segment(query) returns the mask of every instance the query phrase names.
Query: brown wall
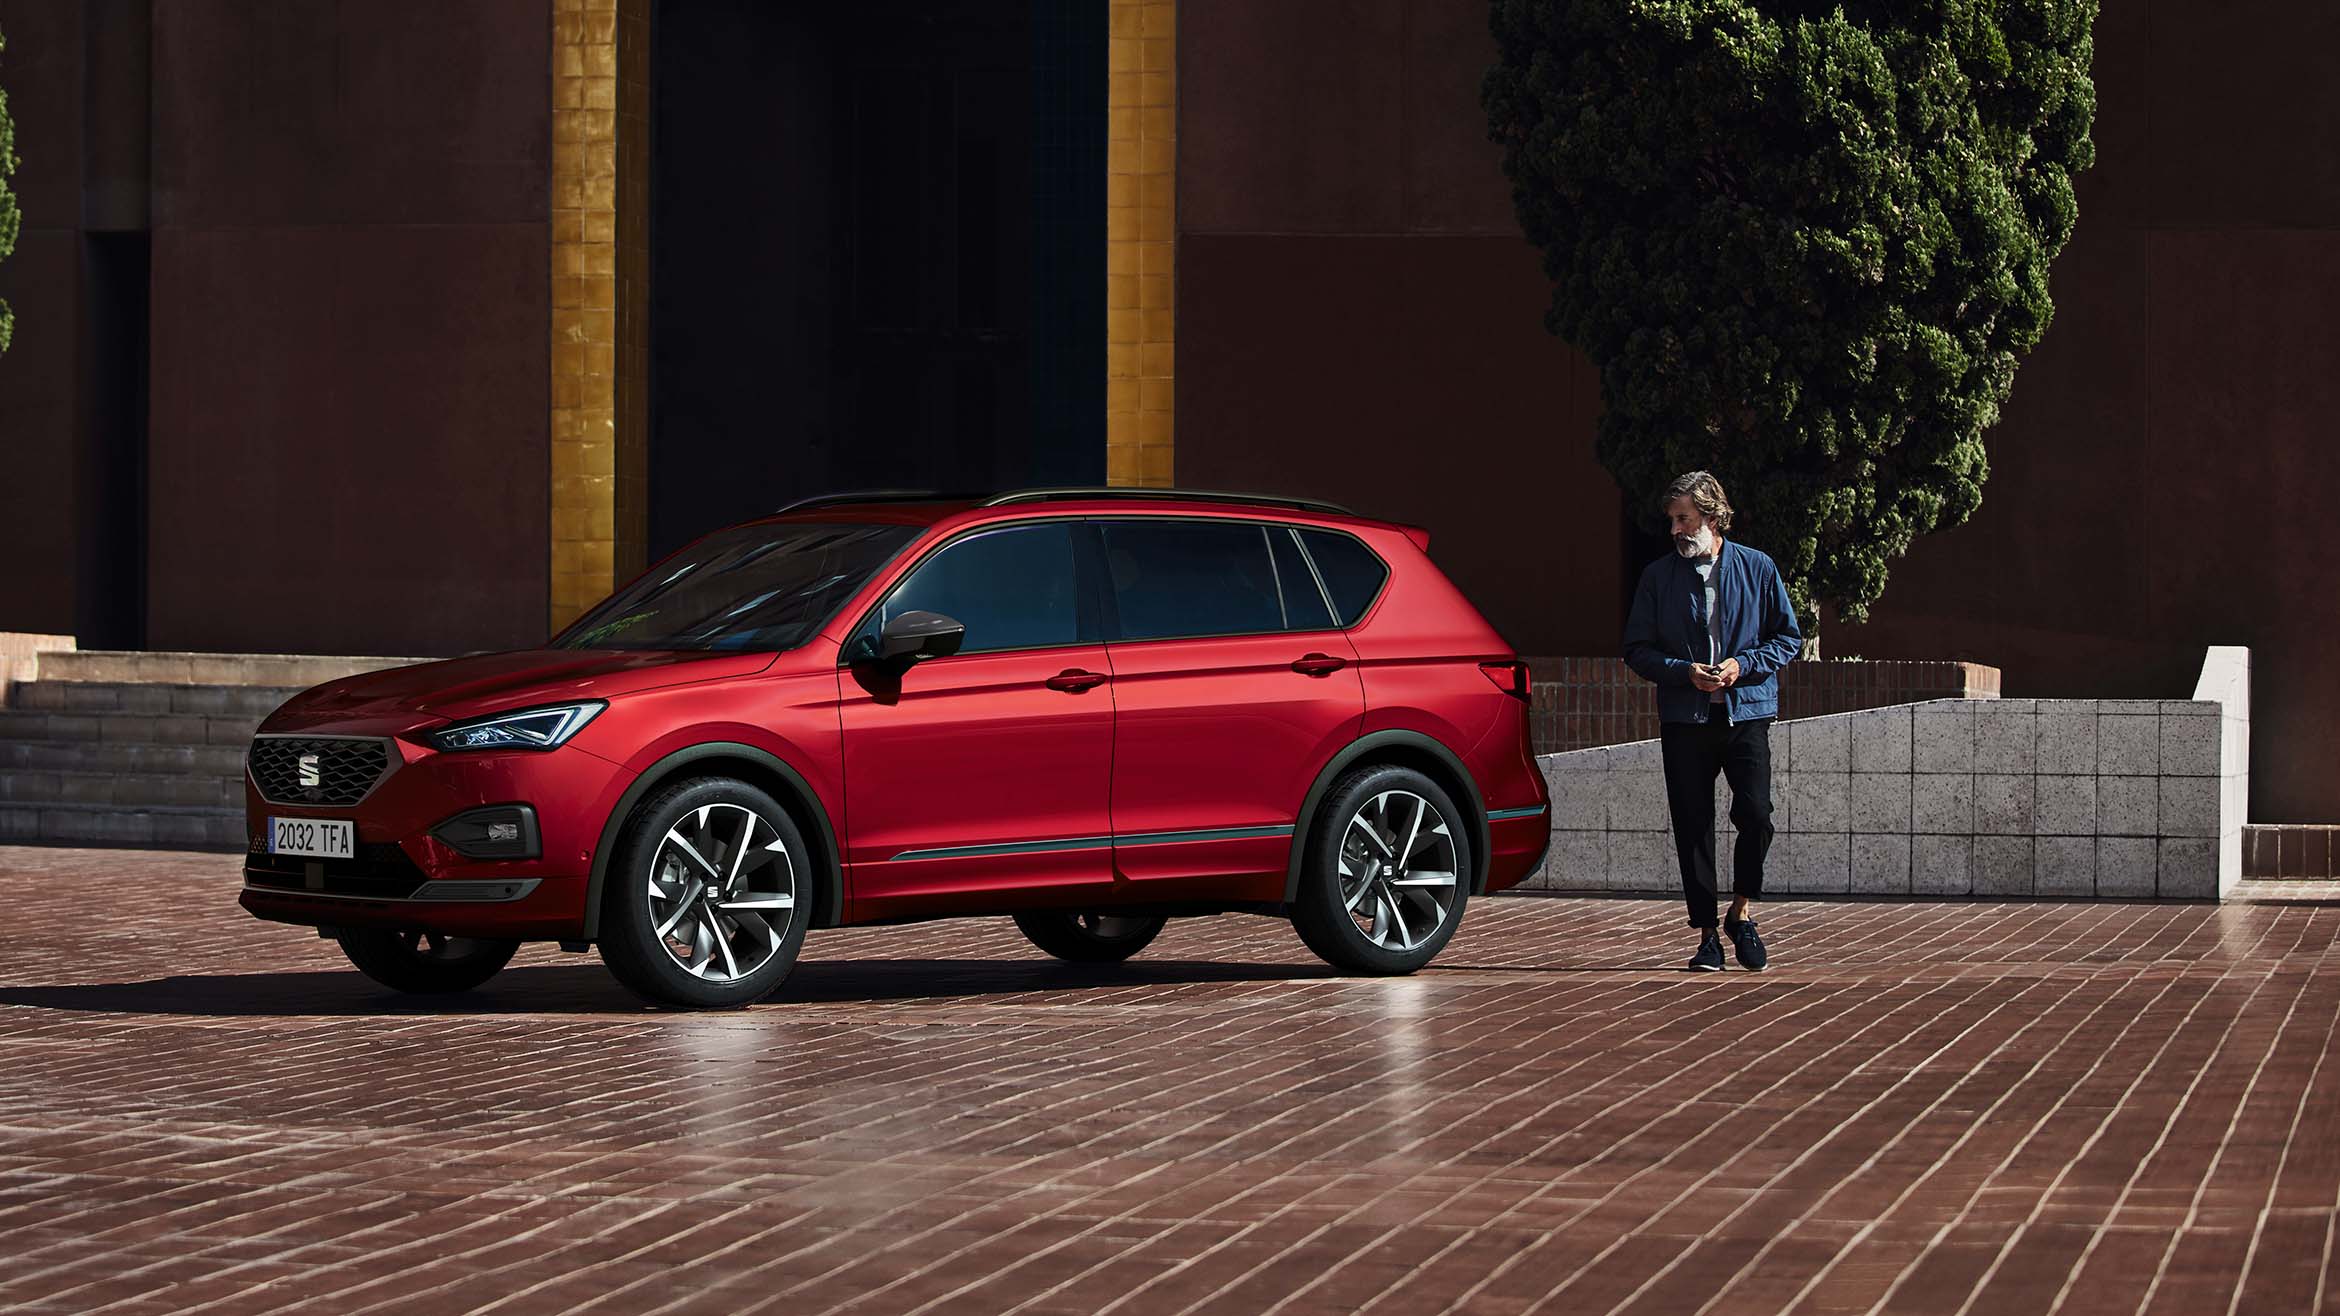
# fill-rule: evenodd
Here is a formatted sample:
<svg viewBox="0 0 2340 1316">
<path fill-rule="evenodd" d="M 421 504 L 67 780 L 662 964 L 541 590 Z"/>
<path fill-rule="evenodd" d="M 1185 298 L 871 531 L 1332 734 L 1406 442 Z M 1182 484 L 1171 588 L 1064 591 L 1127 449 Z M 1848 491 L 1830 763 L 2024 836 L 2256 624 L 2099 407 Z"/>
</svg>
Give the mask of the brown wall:
<svg viewBox="0 0 2340 1316">
<path fill-rule="evenodd" d="M 155 11 L 150 600 L 148 644 L 161 648 L 410 654 L 520 645 L 541 639 L 548 601 L 550 9 L 542 0 L 252 5 L 234 0 L 174 0 Z"/>
<path fill-rule="evenodd" d="M 1606 652 L 1614 646 L 1620 566 L 1618 494 L 1589 452 L 1598 385 L 1586 360 L 1544 332 L 1538 256 L 1518 234 L 1495 148 L 1486 141 L 1476 90 L 1490 44 L 1479 0 L 1183 0 L 1178 9 L 1179 95 L 1176 479 L 1180 484 L 1318 495 L 1432 530 L 1432 555 L 1522 653 Z"/>
<path fill-rule="evenodd" d="M 1994 473 L 1972 524 L 1924 539 L 1902 564 L 1869 626 L 1829 628 L 1828 651 L 1876 658 L 1967 659 L 2001 667 L 2009 696 L 2185 696 L 2207 644 L 2249 644 L 2255 652 L 2254 820 L 2340 820 L 2340 688 L 2325 657 L 2340 641 L 2340 593 L 2326 564 L 2340 350 L 2340 87 L 2326 75 L 2340 10 L 2253 0 L 2243 12 L 2163 2 L 2106 5 L 2097 26 L 2098 165 L 2081 180 L 2079 229 L 2053 273 L 2057 317 L 1989 440 Z M 1620 550 L 1613 486 L 1589 453 L 1598 386 L 1577 356 L 1543 335 L 1536 257 L 1517 236 L 1494 149 L 1485 142 L 1476 84 L 1492 53 L 1482 0 L 1186 1 L 1180 6 L 1179 480 L 1308 490 L 1433 525 L 1437 556 L 1523 652 L 1613 653 Z"/>
<path fill-rule="evenodd" d="M 2340 595 L 2328 563 L 2334 420 L 2340 408 L 2340 86 L 2329 78 L 2330 51 L 2340 42 L 2340 10 L 2255 0 L 2238 8 L 2159 3 L 2106 5 L 2097 23 L 2098 165 L 2082 178 L 2078 231 L 2052 274 L 2057 320 L 2019 375 L 2003 420 L 1988 439 L 1994 473 L 1970 525 L 1922 540 L 1899 568 L 1870 625 L 1832 631 L 1831 648 L 1871 656 L 1970 656 L 2002 666 L 2009 696 L 2187 695 L 2207 644 L 2244 644 L 2254 649 L 2253 821 L 2340 821 L 2340 693 L 2330 656 L 2340 641 Z"/>
<path fill-rule="evenodd" d="M 0 361 L 0 538 L 0 630 L 70 633 L 75 625 L 75 466 L 79 448 L 80 287 L 83 131 L 82 18 L 77 0 L 0 0 L 0 31 L 9 43 L 0 56 L 0 87 L 7 91 L 21 163 L 11 181 L 24 216 L 14 256 L 0 263 L 0 298 L 12 303 L 17 323 L 14 345 Z"/>
<path fill-rule="evenodd" d="M 548 590 L 550 13 L 546 0 L 257 5 L 227 0 L 0 0 L 0 75 L 18 125 L 27 230 L 0 283 L 18 313 L 18 343 L 1 359 L 0 630 L 86 630 L 94 541 L 146 539 L 144 643 L 155 648 L 414 654 L 525 644 L 542 637 Z M 92 435 L 117 393 L 98 325 L 91 245 L 101 230 L 147 253 L 147 511 L 142 526 L 93 494 L 117 472 L 79 470 L 110 450 Z"/>
</svg>

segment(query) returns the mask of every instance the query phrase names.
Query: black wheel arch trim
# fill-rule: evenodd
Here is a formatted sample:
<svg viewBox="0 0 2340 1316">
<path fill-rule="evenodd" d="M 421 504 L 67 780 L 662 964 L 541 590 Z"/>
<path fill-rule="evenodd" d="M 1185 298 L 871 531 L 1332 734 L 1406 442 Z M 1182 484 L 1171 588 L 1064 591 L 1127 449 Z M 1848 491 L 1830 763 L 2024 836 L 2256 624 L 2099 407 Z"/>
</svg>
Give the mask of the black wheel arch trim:
<svg viewBox="0 0 2340 1316">
<path fill-rule="evenodd" d="M 1287 906 L 1298 899 L 1301 871 L 1316 813 L 1335 780 L 1359 760 L 1379 751 L 1394 747 L 1423 752 L 1437 759 L 1463 787 L 1466 798 L 1457 802 L 1469 811 L 1473 842 L 1470 894 L 1483 896 L 1491 862 L 1490 838 L 1485 805 L 1477 784 L 1459 756 L 1442 743 L 1424 733 L 1402 729 L 1388 729 L 1365 734 L 1336 753 L 1319 774 L 1304 799 L 1296 819 L 1284 895 Z"/>
<path fill-rule="evenodd" d="M 833 822 L 808 781 L 788 763 L 766 750 L 739 742 L 706 742 L 681 748 L 654 762 L 628 787 L 605 822 L 592 860 L 584 919 L 584 937 L 588 940 L 598 939 L 601 904 L 607 872 L 620 831 L 642 800 L 653 790 L 684 773 L 692 764 L 715 759 L 745 759 L 782 780 L 818 826 L 830 880 L 823 883 L 819 905 L 808 927 L 833 927 L 841 923 L 843 898 L 842 862 Z"/>
</svg>

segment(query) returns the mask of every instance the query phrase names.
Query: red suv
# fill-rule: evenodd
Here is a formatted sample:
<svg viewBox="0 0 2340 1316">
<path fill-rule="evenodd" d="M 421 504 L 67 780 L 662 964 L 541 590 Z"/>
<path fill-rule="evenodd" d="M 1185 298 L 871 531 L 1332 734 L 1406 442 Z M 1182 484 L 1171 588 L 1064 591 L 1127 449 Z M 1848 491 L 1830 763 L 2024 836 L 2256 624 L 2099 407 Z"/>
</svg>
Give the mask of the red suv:
<svg viewBox="0 0 2340 1316">
<path fill-rule="evenodd" d="M 407 992 L 465 991 L 497 973 L 524 939 L 596 946 L 619 981 L 651 1002 L 680 1006 L 744 1005 L 780 986 L 809 928 L 1009 913 L 1037 947 L 1067 961 L 1120 961 L 1147 945 L 1168 918 L 1240 911 L 1288 916 L 1317 955 L 1348 971 L 1401 974 L 1425 965 L 1456 931 L 1468 896 L 1510 888 L 1535 867 L 1548 841 L 1548 792 L 1530 751 L 1527 668 L 1425 555 L 1427 534 L 1316 502 L 1181 490 L 1030 490 L 988 497 L 869 493 L 810 500 L 704 537 L 654 566 L 538 650 L 476 656 L 334 680 L 296 696 L 264 721 L 247 757 L 250 846 L 240 904 L 259 918 L 317 927 L 375 980 Z"/>
</svg>

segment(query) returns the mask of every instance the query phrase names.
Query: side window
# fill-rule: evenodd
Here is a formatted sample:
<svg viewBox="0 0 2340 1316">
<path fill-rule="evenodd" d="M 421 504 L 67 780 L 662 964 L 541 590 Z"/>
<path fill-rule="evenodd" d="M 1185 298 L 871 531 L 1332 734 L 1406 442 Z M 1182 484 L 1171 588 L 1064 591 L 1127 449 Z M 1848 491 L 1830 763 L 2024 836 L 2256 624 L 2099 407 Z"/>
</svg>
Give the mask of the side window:
<svg viewBox="0 0 2340 1316">
<path fill-rule="evenodd" d="M 1300 551 L 1292 527 L 1277 526 L 1269 529 L 1271 547 L 1283 601 L 1288 630 L 1330 630 L 1336 625 L 1315 575 Z"/>
<path fill-rule="evenodd" d="M 1147 520 L 1101 522 L 1105 556 L 1118 609 L 1120 638 L 1130 640 L 1278 632 L 1285 628 L 1266 528 L 1256 522 Z"/>
<path fill-rule="evenodd" d="M 1340 625 L 1353 625 L 1364 613 L 1380 591 L 1388 575 L 1387 566 L 1362 543 L 1349 535 L 1323 530 L 1301 530 L 1301 536 L 1330 597 Z"/>
<path fill-rule="evenodd" d="M 948 545 L 926 561 L 890 593 L 862 630 L 872 638 L 887 620 L 913 610 L 933 611 L 955 619 L 966 627 L 961 653 L 1075 644 L 1085 639 L 1070 523 L 1056 522 L 984 532 Z"/>
</svg>

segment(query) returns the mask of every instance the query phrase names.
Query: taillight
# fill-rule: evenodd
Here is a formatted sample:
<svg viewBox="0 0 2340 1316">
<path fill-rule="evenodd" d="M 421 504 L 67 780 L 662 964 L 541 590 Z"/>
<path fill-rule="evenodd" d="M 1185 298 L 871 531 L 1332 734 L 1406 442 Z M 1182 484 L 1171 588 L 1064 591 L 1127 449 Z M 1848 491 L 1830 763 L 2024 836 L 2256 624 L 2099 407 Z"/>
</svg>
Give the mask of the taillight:
<svg viewBox="0 0 2340 1316">
<path fill-rule="evenodd" d="M 1505 692 L 1525 703 L 1530 702 L 1532 695 L 1529 668 L 1523 661 L 1483 662 L 1478 666 L 1489 680 Z"/>
</svg>

